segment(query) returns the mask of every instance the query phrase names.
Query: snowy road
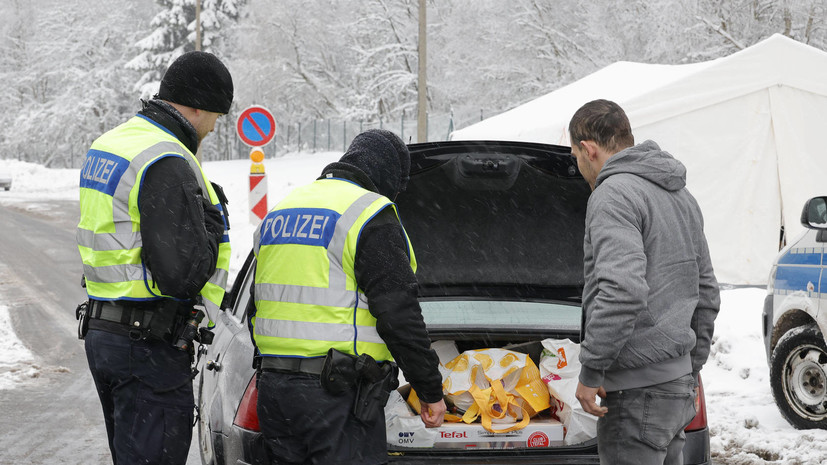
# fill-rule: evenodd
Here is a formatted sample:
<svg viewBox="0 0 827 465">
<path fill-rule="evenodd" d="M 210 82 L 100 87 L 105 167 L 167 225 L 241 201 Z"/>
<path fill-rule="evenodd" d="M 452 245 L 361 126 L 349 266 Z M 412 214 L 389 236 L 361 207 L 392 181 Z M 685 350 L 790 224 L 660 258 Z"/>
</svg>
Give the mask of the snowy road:
<svg viewBox="0 0 827 465">
<path fill-rule="evenodd" d="M 81 268 L 74 237 L 78 209 L 76 201 L 52 201 L 14 205 L 0 205 L 0 221 L 5 234 L 0 242 L 0 294 L 4 299 L 0 304 L 7 308 L 13 331 L 31 353 L 31 359 L 10 363 L 0 360 L 0 375 L 17 377 L 20 384 L 14 389 L 0 389 L 0 464 L 111 464 L 100 407 L 87 366 L 82 343 L 76 336 L 75 306 L 86 297 L 80 285 Z M 188 464 L 200 464 L 196 446 L 192 447 Z"/>
</svg>

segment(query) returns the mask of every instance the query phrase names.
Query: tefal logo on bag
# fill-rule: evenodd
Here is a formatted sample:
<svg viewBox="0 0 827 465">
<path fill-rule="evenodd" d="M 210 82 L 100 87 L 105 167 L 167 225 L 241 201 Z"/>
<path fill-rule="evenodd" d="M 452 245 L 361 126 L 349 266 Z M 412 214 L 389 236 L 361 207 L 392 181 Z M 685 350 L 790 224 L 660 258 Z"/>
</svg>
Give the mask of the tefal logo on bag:
<svg viewBox="0 0 827 465">
<path fill-rule="evenodd" d="M 567 366 L 567 361 L 566 356 L 565 349 L 561 347 L 557 350 L 559 357 L 559 358 L 557 365 L 557 369 L 561 369 Z"/>
<path fill-rule="evenodd" d="M 463 438 L 468 439 L 468 437 L 467 432 L 453 431 L 444 432 L 446 431 L 440 431 L 440 435 L 442 439 L 458 439 Z"/>
<path fill-rule="evenodd" d="M 527 446 L 531 448 L 536 447 L 549 447 L 549 440 L 548 436 L 544 433 L 540 431 L 536 431 L 529 436 L 527 440 Z"/>
</svg>

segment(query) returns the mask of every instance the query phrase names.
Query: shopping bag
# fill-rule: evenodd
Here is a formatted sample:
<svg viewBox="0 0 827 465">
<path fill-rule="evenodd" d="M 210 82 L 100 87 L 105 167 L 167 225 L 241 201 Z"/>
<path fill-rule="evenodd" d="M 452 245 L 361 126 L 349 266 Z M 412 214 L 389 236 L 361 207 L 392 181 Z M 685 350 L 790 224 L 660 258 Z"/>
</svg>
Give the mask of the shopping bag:
<svg viewBox="0 0 827 465">
<path fill-rule="evenodd" d="M 492 348 L 466 351 L 439 369 L 443 375 L 443 390 L 446 395 L 446 401 L 456 407 L 458 412 L 462 413 L 462 422 L 471 423 L 480 417 L 483 428 L 494 433 L 508 432 L 523 428 L 529 423 L 531 417 L 550 406 L 548 392 L 540 378 L 539 370 L 531 359 L 525 354 L 503 349 Z"/>
<path fill-rule="evenodd" d="M 415 390 L 411 388 L 406 400 L 408 405 L 412 408 L 417 415 L 421 415 L 421 404 L 417 394 L 416 394 Z M 450 423 L 457 423 L 462 421 L 462 416 L 456 414 L 456 406 L 446 404 L 450 409 L 445 413 L 444 417 L 444 421 Z"/>
<path fill-rule="evenodd" d="M 386 439 L 388 443 L 404 447 L 414 447 L 429 448 L 433 447 L 438 435 L 436 430 L 431 428 L 427 428 L 418 415 L 413 414 L 398 391 L 395 390 L 390 393 L 388 401 L 385 407 L 386 433 Z"/>
<path fill-rule="evenodd" d="M 546 339 L 542 341 L 543 349 L 539 368 L 542 380 L 546 385 L 558 417 L 566 429 L 565 444 L 576 444 L 596 437 L 597 417 L 584 412 L 575 395 L 579 379 L 580 365 L 579 359 L 580 345 L 568 339 L 560 340 Z"/>
</svg>

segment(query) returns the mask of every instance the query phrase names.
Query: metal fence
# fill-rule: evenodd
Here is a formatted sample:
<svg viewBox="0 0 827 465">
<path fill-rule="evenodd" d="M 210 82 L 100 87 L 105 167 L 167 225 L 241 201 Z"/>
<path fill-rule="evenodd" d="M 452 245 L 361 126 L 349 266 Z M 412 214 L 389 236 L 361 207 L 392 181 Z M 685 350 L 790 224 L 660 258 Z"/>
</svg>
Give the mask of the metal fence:
<svg viewBox="0 0 827 465">
<path fill-rule="evenodd" d="M 403 117 L 397 120 L 387 121 L 366 121 L 335 119 L 322 119 L 290 122 L 276 121 L 277 131 L 273 141 L 263 148 L 268 158 L 282 156 L 288 153 L 333 151 L 344 152 L 355 136 L 368 129 L 381 128 L 394 132 L 406 143 L 417 143 L 417 119 Z M 250 148 L 243 143 L 236 134 L 234 125 L 230 124 L 216 129 L 217 137 L 205 138 L 201 153 L 205 160 L 243 159 L 249 156 Z M 482 109 L 457 113 L 429 114 L 427 118 L 427 141 L 446 141 L 452 131 L 478 122 L 493 114 L 486 114 Z"/>
</svg>

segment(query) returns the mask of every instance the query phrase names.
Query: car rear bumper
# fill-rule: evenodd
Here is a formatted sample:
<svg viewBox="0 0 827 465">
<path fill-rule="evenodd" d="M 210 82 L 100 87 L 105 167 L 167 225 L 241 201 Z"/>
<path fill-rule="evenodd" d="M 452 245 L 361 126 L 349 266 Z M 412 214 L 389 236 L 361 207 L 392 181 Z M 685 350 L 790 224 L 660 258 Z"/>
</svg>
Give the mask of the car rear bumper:
<svg viewBox="0 0 827 465">
<path fill-rule="evenodd" d="M 711 463 L 710 458 L 710 453 L 709 432 L 707 427 L 699 430 L 685 432 L 686 440 L 683 452 L 684 460 L 684 464 L 689 465 L 706 465 Z"/>
<path fill-rule="evenodd" d="M 422 464 L 460 464 L 464 465 L 477 464 L 504 464 L 537 465 L 541 464 L 556 465 L 595 465 L 600 463 L 597 453 L 596 441 L 593 440 L 591 444 L 583 447 L 567 447 L 563 450 L 556 450 L 551 449 L 541 450 L 531 449 L 497 450 L 487 451 L 483 450 L 471 451 L 467 450 L 431 449 L 406 452 L 389 452 L 389 463 L 413 465 Z"/>
<path fill-rule="evenodd" d="M 225 455 L 224 460 L 229 463 L 234 463 L 237 465 L 269 465 L 269 460 L 263 435 L 259 432 L 250 431 L 233 425 L 233 433 L 236 437 L 235 439 L 228 441 L 228 447 L 236 449 L 222 451 Z M 236 462 L 231 462 L 234 457 Z M 225 463 L 223 460 L 219 463 Z"/>
<path fill-rule="evenodd" d="M 462 465 L 498 463 L 503 464 L 537 465 L 541 464 L 556 465 L 586 465 L 599 464 L 596 444 L 574 450 L 568 447 L 566 451 L 555 452 L 549 451 L 519 450 L 488 452 L 484 451 L 453 453 L 443 450 L 434 450 L 400 453 L 392 451 L 389 455 L 389 463 L 412 465 L 453 464 Z M 686 442 L 684 448 L 684 463 L 688 465 L 707 465 L 711 464 L 710 455 L 709 433 L 707 427 L 699 430 L 686 432 Z"/>
</svg>

